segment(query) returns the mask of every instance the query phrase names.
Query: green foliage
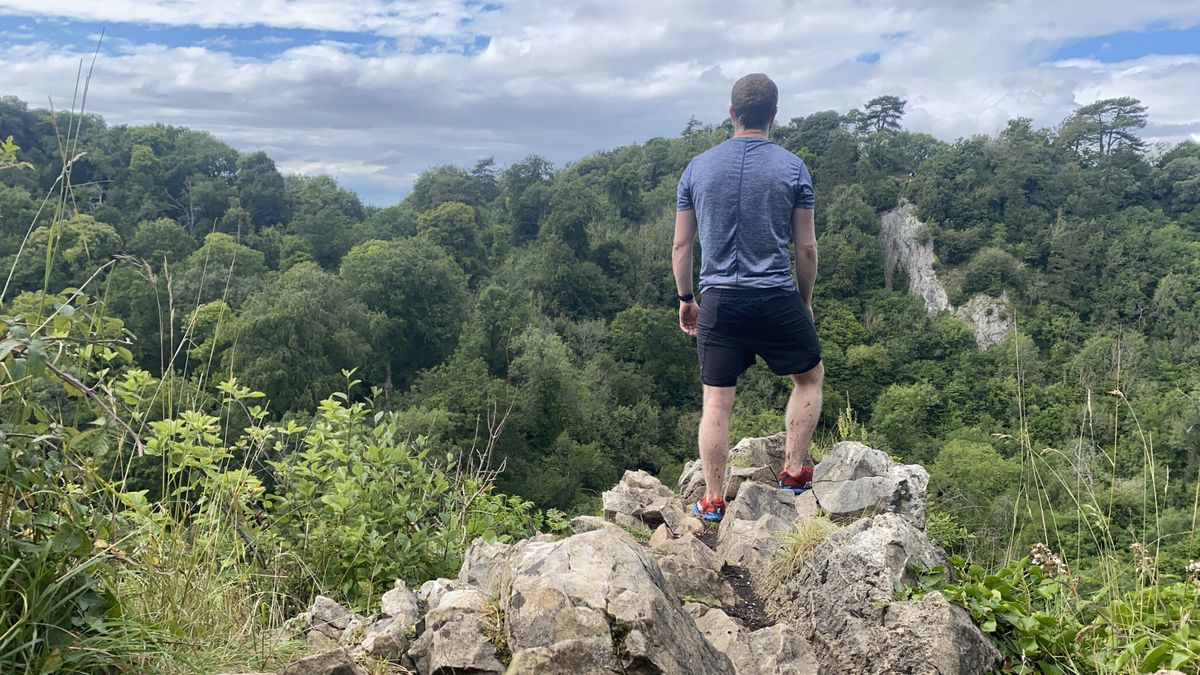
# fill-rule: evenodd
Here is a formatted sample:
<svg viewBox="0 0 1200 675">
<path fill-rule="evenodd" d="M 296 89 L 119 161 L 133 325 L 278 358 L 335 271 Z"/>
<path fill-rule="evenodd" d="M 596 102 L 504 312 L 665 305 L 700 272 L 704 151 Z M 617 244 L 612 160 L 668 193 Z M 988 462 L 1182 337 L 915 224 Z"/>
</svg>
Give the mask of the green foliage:
<svg viewBox="0 0 1200 675">
<path fill-rule="evenodd" d="M 1010 662 L 1012 672 L 1045 674 L 1111 672 L 1153 673 L 1161 668 L 1191 671 L 1200 661 L 1200 644 L 1189 624 L 1200 606 L 1200 585 L 1194 583 L 1164 583 L 1119 593 L 1106 588 L 1089 595 L 1080 593 L 1061 559 L 1035 547 L 1035 557 L 1015 560 L 992 572 L 952 555 L 955 579 L 948 583 L 946 570 L 938 567 L 923 573 L 919 587 L 908 592 L 917 595 L 936 590 L 965 607 L 982 630 L 990 636 Z"/>
</svg>

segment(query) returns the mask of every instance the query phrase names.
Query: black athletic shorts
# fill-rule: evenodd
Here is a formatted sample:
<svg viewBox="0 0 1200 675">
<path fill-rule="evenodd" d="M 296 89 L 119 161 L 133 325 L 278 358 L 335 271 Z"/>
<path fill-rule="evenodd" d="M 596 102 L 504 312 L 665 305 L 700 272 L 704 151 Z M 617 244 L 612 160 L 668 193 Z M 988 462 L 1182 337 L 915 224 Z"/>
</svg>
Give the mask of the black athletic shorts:
<svg viewBox="0 0 1200 675">
<path fill-rule="evenodd" d="M 807 308 L 798 291 L 784 289 L 712 288 L 703 290 L 697 325 L 697 344 L 702 380 L 706 386 L 734 387 L 740 374 L 755 363 L 756 355 L 761 357 L 776 375 L 786 375 L 806 372 L 819 364 L 821 359 L 818 338 Z"/>
</svg>

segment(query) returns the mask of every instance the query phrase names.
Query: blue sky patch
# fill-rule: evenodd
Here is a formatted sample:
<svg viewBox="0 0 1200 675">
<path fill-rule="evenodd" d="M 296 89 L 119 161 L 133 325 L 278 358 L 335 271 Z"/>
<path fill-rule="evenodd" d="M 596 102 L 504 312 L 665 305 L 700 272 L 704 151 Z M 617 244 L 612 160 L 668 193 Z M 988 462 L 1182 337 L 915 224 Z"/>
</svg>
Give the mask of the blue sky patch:
<svg viewBox="0 0 1200 675">
<path fill-rule="evenodd" d="M 194 26 L 175 26 L 134 23 L 106 23 L 50 19 L 11 15 L 4 18 L 9 29 L 0 32 L 0 43 L 27 44 L 42 42 L 86 52 L 95 49 L 97 36 L 104 30 L 103 53 L 123 52 L 127 47 L 149 44 L 157 44 L 172 47 L 202 47 L 231 54 L 238 57 L 271 60 L 291 48 L 320 43 L 335 43 L 348 51 L 362 55 L 374 53 L 382 46 L 391 52 L 410 51 L 419 54 L 448 51 L 470 56 L 483 51 L 491 41 L 489 36 L 465 34 L 461 42 L 451 43 L 439 38 L 423 37 L 416 40 L 396 40 L 375 33 L 283 28 L 259 26 L 209 28 Z"/>
<path fill-rule="evenodd" d="M 1057 61 L 1071 59 L 1090 59 L 1106 63 L 1119 62 L 1139 58 L 1150 54 L 1167 55 L 1200 54 L 1200 24 L 1186 29 L 1151 29 L 1144 31 L 1125 31 L 1073 40 L 1059 47 L 1048 57 L 1047 61 Z"/>
</svg>

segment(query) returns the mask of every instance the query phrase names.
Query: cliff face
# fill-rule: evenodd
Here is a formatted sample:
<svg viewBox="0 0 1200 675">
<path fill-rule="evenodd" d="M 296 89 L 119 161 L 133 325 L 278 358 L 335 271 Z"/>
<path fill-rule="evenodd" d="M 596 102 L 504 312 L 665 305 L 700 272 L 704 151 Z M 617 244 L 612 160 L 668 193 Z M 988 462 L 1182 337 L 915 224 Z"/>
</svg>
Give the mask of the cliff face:
<svg viewBox="0 0 1200 675">
<path fill-rule="evenodd" d="M 972 328 L 979 348 L 986 349 L 1002 341 L 1013 330 L 1012 303 L 1005 292 L 998 297 L 981 294 L 973 295 L 963 306 L 953 307 L 949 301 L 944 283 L 939 279 L 935 267 L 936 259 L 931 242 L 920 242 L 918 235 L 922 222 L 917 218 L 915 205 L 903 200 L 900 206 L 883 214 L 881 232 L 885 253 L 885 278 L 887 286 L 891 288 L 894 271 L 902 268 L 909 280 L 909 294 L 922 299 L 930 316 L 946 310 L 960 318 Z"/>
</svg>

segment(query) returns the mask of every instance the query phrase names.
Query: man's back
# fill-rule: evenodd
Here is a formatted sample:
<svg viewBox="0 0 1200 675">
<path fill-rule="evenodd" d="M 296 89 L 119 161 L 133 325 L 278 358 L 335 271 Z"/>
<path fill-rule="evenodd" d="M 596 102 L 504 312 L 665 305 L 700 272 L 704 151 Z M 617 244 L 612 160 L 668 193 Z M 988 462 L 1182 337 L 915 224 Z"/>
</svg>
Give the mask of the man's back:
<svg viewBox="0 0 1200 675">
<path fill-rule="evenodd" d="M 700 287 L 723 286 L 794 289 L 789 249 L 792 237 L 792 211 L 796 208 L 813 208 L 812 178 L 803 162 L 793 154 L 760 136 L 737 136 L 693 158 L 678 184 L 677 210 L 695 209 L 701 246 Z"/>
</svg>

